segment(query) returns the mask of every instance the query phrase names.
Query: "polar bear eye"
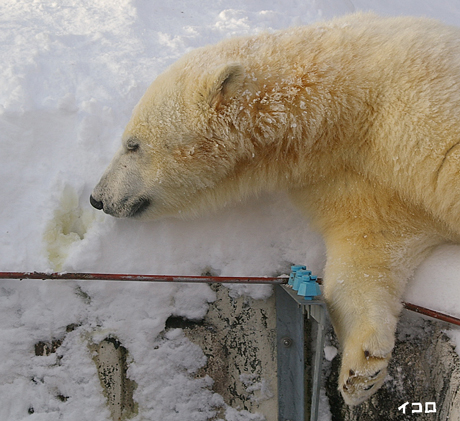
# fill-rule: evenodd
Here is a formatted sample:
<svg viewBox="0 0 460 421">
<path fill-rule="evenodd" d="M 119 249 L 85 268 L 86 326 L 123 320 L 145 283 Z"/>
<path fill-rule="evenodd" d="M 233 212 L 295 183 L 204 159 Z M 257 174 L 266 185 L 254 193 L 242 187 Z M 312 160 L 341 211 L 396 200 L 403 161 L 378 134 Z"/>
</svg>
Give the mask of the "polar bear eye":
<svg viewBox="0 0 460 421">
<path fill-rule="evenodd" d="M 139 142 L 135 139 L 129 139 L 127 142 L 126 146 L 129 151 L 135 151 L 139 149 Z"/>
</svg>

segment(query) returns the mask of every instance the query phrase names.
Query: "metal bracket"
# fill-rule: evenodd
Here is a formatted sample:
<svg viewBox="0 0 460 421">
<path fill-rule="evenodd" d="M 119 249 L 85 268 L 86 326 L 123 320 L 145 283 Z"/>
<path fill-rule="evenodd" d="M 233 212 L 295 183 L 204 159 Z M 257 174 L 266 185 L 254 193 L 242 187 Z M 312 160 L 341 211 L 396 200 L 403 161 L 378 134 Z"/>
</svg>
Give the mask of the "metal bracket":
<svg viewBox="0 0 460 421">
<path fill-rule="evenodd" d="M 278 398 L 279 406 L 278 421 L 307 421 L 306 403 L 309 399 L 306 379 L 307 375 L 311 380 L 310 421 L 317 421 L 318 417 L 321 382 L 321 372 L 325 334 L 326 311 L 326 305 L 321 299 L 307 300 L 301 296 L 288 285 L 277 285 L 275 289 L 277 322 L 277 352 L 278 374 Z M 311 324 L 310 336 L 317 339 L 312 341 L 313 355 L 311 360 L 312 372 L 310 377 L 306 366 L 305 343 L 305 320 L 315 323 Z"/>
</svg>

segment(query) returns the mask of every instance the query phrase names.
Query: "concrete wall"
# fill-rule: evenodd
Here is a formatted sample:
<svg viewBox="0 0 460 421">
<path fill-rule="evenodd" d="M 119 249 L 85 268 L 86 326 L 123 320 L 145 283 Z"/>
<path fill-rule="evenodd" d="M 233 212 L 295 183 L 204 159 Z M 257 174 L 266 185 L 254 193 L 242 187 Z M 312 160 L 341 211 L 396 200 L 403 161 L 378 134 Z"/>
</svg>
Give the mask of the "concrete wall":
<svg viewBox="0 0 460 421">
<path fill-rule="evenodd" d="M 451 341 L 444 332 L 450 325 L 422 317 L 405 309 L 398 325 L 396 346 L 389 369 L 389 375 L 382 389 L 368 401 L 357 407 L 351 408 L 345 405 L 337 390 L 337 382 L 340 354 L 332 362 L 324 361 L 324 374 L 323 379 L 333 421 L 414 420 L 460 420 L 460 359 Z M 215 286 L 218 298 L 211 306 L 208 314 L 200 326 L 184 328 L 189 338 L 201 346 L 208 357 L 208 366 L 204 369 L 216 382 L 214 389 L 223 396 L 227 404 L 264 414 L 267 421 L 277 421 L 276 335 L 274 298 L 264 301 L 256 301 L 246 298 L 233 299 L 229 297 L 227 287 Z M 255 382 L 266 385 L 266 390 L 249 393 L 242 379 L 245 375 L 252 376 Z M 424 413 L 426 402 L 436 402 L 436 413 Z M 328 344 L 338 346 L 333 330 L 329 325 L 328 334 Z M 397 408 L 408 401 L 405 415 Z M 412 404 L 421 403 L 423 413 L 411 414 L 420 407 Z M 307 323 L 306 337 L 309 332 Z"/>
<path fill-rule="evenodd" d="M 258 412 L 264 415 L 267 421 L 277 421 L 276 333 L 276 317 L 274 295 L 266 301 L 257 301 L 247 297 L 231 298 L 227 287 L 217 284 L 213 286 L 217 295 L 216 301 L 212 303 L 204 320 L 199 323 L 188 322 L 178 319 L 170 319 L 166 327 L 182 327 L 191 341 L 201 346 L 208 359 L 207 365 L 199 375 L 208 374 L 215 382 L 213 390 L 221 395 L 229 406 L 247 410 L 252 413 Z"/>
<path fill-rule="evenodd" d="M 444 330 L 450 327 L 444 323 L 425 319 L 411 312 L 403 311 L 397 333 L 397 340 L 386 383 L 371 399 L 356 408 L 347 407 L 337 391 L 337 381 L 340 356 L 336 356 L 331 362 L 324 360 L 323 381 L 333 421 L 413 420 L 460 421 L 460 359 Z M 222 396 L 229 406 L 263 414 L 267 421 L 277 421 L 277 413 L 276 320 L 274 296 L 263 302 L 244 297 L 236 299 L 230 297 L 228 289 L 220 285 L 214 285 L 218 299 L 212 303 L 204 320 L 198 322 L 172 317 L 167 321 L 166 329 L 182 328 L 188 338 L 201 347 L 208 358 L 207 364 L 197 376 L 209 375 L 215 381 L 213 389 Z M 128 350 L 115 338 L 110 337 L 96 345 L 91 345 L 99 375 L 114 421 L 129 419 L 138 411 L 132 396 L 135 384 L 126 377 Z M 35 345 L 35 355 L 48 355 L 58 349 L 62 341 L 56 340 L 49 343 L 40 342 Z M 338 347 L 335 336 L 329 325 L 326 345 Z M 436 402 L 436 413 L 424 413 L 426 402 Z M 422 403 L 423 413 L 412 414 L 413 403 Z M 397 408 L 408 401 L 405 415 Z"/>
</svg>

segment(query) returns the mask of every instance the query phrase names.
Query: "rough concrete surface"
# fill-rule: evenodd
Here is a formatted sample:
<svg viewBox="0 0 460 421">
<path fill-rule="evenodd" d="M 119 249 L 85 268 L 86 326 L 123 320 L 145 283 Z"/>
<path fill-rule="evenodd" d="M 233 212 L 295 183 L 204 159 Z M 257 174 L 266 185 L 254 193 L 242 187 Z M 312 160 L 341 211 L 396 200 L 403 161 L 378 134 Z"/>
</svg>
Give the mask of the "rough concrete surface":
<svg viewBox="0 0 460 421">
<path fill-rule="evenodd" d="M 95 345 L 90 346 L 95 353 L 94 358 L 98 371 L 100 381 L 107 399 L 107 404 L 111 412 L 113 421 L 119 421 L 128 419 L 134 415 L 136 411 L 136 405 L 133 399 L 133 393 L 135 386 L 134 382 L 127 378 L 126 374 L 127 368 L 127 363 L 126 359 L 128 351 L 121 344 L 116 338 L 108 338 Z"/>
<path fill-rule="evenodd" d="M 365 403 L 355 407 L 346 407 L 337 389 L 338 369 L 340 365 L 340 352 L 331 362 L 324 360 L 323 369 L 323 384 L 328 398 L 333 421 L 385 421 L 398 420 L 460 421 L 460 358 L 445 331 L 451 326 L 404 310 L 398 325 L 396 346 L 389 367 L 389 374 L 383 387 Z M 218 299 L 211 305 L 203 321 L 193 321 L 172 317 L 167 321 L 166 328 L 182 328 L 191 341 L 201 346 L 207 358 L 207 364 L 196 376 L 208 375 L 215 380 L 213 390 L 223 396 L 228 405 L 265 416 L 266 421 L 277 421 L 278 405 L 277 399 L 276 332 L 275 302 L 274 295 L 265 301 L 244 297 L 232 298 L 227 288 L 221 285 L 213 285 Z M 108 337 L 104 342 L 89 346 L 95 354 L 94 358 L 114 421 L 129 419 L 136 414 L 137 409 L 132 397 L 135 384 L 126 377 L 128 350 L 115 338 Z M 45 356 L 55 352 L 61 346 L 62 338 L 46 342 L 38 342 L 35 347 L 35 354 Z M 329 325 L 326 345 L 338 346 L 333 330 Z M 58 395 L 59 400 L 68 400 L 67 396 Z M 406 403 L 406 414 L 399 408 Z M 426 412 L 433 409 L 436 405 L 436 412 Z"/>
<path fill-rule="evenodd" d="M 397 328 L 397 341 L 389 367 L 389 374 L 385 383 L 379 391 L 367 401 L 356 407 L 346 406 L 337 390 L 337 381 L 340 356 L 336 357 L 328 366 L 325 377 L 326 391 L 330 403 L 333 421 L 425 420 L 434 421 L 460 421 L 460 359 L 451 341 L 444 332 L 450 326 L 444 323 L 426 319 L 404 310 Z M 329 336 L 333 345 L 338 345 L 331 331 Z M 405 414 L 399 407 L 407 402 Z M 429 412 L 434 409 L 433 402 L 436 407 L 436 412 Z"/>
<path fill-rule="evenodd" d="M 215 381 L 213 389 L 222 396 L 227 404 L 233 407 L 263 414 L 267 421 L 277 421 L 277 387 L 276 364 L 276 324 L 274 295 L 264 302 L 245 297 L 233 298 L 229 295 L 229 289 L 221 285 L 213 285 L 218 298 L 212 303 L 204 320 L 197 323 L 189 322 L 175 318 L 170 319 L 166 327 L 182 327 L 190 340 L 202 347 L 203 351 L 208 358 L 207 364 L 198 375 L 208 374 Z"/>
</svg>

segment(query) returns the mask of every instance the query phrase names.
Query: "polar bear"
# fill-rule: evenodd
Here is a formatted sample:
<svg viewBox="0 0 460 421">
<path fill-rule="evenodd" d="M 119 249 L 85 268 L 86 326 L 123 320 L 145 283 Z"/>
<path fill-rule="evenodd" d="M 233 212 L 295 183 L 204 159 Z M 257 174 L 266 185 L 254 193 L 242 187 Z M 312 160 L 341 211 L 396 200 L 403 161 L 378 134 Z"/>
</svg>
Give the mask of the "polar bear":
<svg viewBox="0 0 460 421">
<path fill-rule="evenodd" d="M 332 321 L 342 347 L 342 363 L 338 386 L 347 404 L 356 405 L 368 398 L 383 384 L 394 343 L 394 333 L 401 307 L 401 297 L 407 280 L 430 249 L 441 242 L 460 242 L 460 30 L 428 19 L 404 17 L 383 18 L 370 14 L 355 14 L 324 23 L 226 40 L 188 53 L 155 80 L 137 105 L 122 137 L 122 145 L 91 195 L 90 201 L 94 207 L 116 217 L 153 218 L 172 215 L 193 216 L 262 191 L 286 190 L 324 236 L 327 249 L 324 292 Z"/>
</svg>

